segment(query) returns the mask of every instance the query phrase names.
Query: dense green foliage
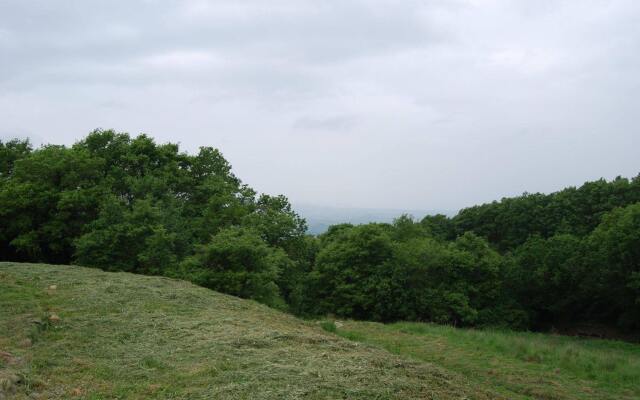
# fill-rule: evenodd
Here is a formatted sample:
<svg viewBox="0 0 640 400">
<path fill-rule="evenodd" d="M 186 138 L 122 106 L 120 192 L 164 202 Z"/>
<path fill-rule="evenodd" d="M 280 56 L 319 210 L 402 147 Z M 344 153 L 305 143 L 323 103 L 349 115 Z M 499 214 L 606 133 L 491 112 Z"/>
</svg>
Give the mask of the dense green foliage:
<svg viewBox="0 0 640 400">
<path fill-rule="evenodd" d="M 223 292 L 246 298 L 252 298 L 267 304 L 275 306 L 279 303 L 279 289 L 276 283 L 280 272 L 286 270 L 291 261 L 283 250 L 268 246 L 257 233 L 245 228 L 230 227 L 223 230 L 214 236 L 210 242 L 200 247 L 194 256 L 190 257 L 181 264 L 182 269 L 180 276 L 187 277 L 197 284 Z"/>
<path fill-rule="evenodd" d="M 295 268 L 288 254 L 293 254 L 304 242 L 305 222 L 293 212 L 285 197 L 259 196 L 231 173 L 231 167 L 218 150 L 204 147 L 195 155 L 183 154 L 175 144 L 159 145 L 145 135 L 135 137 L 110 131 L 95 131 L 71 147 L 49 145 L 33 151 L 27 142 L 13 141 L 0 145 L 0 221 L 0 259 L 6 260 L 73 263 L 113 270 L 151 274 L 182 275 L 206 286 L 242 296 L 255 298 L 273 304 L 284 304 L 277 285 L 284 270 Z"/>
<path fill-rule="evenodd" d="M 306 315 L 334 315 L 358 319 L 430 321 L 467 326 L 501 325 L 527 329 L 565 329 L 580 322 L 640 332 L 640 178 L 595 181 L 547 195 L 528 194 L 462 210 L 453 219 L 443 215 L 428 216 L 418 222 L 404 215 L 391 224 L 336 225 L 317 237 L 306 235 L 306 224 L 283 196 L 259 195 L 233 175 L 230 166 L 218 150 L 203 147 L 196 155 L 183 154 L 175 144 L 158 145 L 148 136 L 133 137 L 111 131 L 95 131 L 71 147 L 49 145 L 35 150 L 23 141 L 0 142 L 0 260 L 74 263 L 112 270 L 180 277 L 214 289 Z"/>
<path fill-rule="evenodd" d="M 529 194 L 463 210 L 452 219 L 442 215 L 428 216 L 418 223 L 405 216 L 396 220 L 394 224 L 375 224 L 353 227 L 348 225 L 336 226 L 320 237 L 321 246 L 314 269 L 307 281 L 312 300 L 306 309 L 311 313 L 334 313 L 340 316 L 383 321 L 396 320 L 423 320 L 465 325 L 507 325 L 513 327 L 576 332 L 575 326 L 580 326 L 579 333 L 598 336 L 616 335 L 609 328 L 638 332 L 640 324 L 640 176 L 633 179 L 617 178 L 610 182 L 601 180 L 547 195 Z"/>
<path fill-rule="evenodd" d="M 451 220 L 453 228 L 458 235 L 467 231 L 471 231 L 486 238 L 500 250 L 510 250 L 522 244 L 534 234 L 546 238 L 562 233 L 572 234 L 581 237 L 588 235 L 601 221 L 603 215 L 618 207 L 623 207 L 640 201 L 640 176 L 631 180 L 619 177 L 609 183 L 603 179 L 586 183 L 578 188 L 571 187 L 552 194 L 525 194 L 519 197 L 507 198 L 487 204 L 464 209 Z"/>
<path fill-rule="evenodd" d="M 509 318 L 506 306 L 508 299 L 502 299 L 502 283 L 500 277 L 503 261 L 499 254 L 490 248 L 486 241 L 471 233 L 466 234 L 451 242 L 437 241 L 421 230 L 421 226 L 404 217 L 399 219 L 392 225 L 374 224 L 351 227 L 347 225 L 331 230 L 321 238 L 322 248 L 318 254 L 315 267 L 307 281 L 310 304 L 309 311 L 313 314 L 335 313 L 340 316 L 386 321 L 395 320 L 425 320 L 466 325 L 498 323 Z"/>
</svg>

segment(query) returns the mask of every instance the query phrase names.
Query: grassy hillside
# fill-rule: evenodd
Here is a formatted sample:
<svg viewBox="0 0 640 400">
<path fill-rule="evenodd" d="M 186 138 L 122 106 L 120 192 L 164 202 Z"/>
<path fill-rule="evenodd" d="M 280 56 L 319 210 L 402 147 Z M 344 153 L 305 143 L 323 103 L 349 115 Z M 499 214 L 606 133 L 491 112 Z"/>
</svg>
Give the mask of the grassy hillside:
<svg viewBox="0 0 640 400">
<path fill-rule="evenodd" d="M 182 281 L 121 273 L 110 273 L 79 267 L 0 263 L 0 399 L 210 399 L 498 399 L 640 399 L 640 345 L 537 334 L 464 330 L 428 324 L 406 323 L 386 325 L 362 322 L 306 322 L 258 304 L 203 289 Z"/>
<path fill-rule="evenodd" d="M 344 339 L 324 331 L 314 323 L 304 322 L 256 303 L 216 293 L 181 281 L 121 273 L 110 273 L 80 267 L 0 263 L 0 392 L 0 396 L 21 399 L 145 399 L 149 398 L 172 399 L 395 399 L 493 399 L 496 395 L 473 386 L 465 377 L 429 363 L 405 359 L 378 348 Z"/>
<path fill-rule="evenodd" d="M 573 338 L 564 336 L 531 333 L 469 330 L 423 323 L 400 323 L 387 325 L 363 322 L 326 322 L 323 327 L 349 339 L 382 347 L 405 358 L 432 363 L 465 376 L 479 387 L 488 387 L 510 399 L 640 399 L 640 345 L 615 341 Z"/>
</svg>

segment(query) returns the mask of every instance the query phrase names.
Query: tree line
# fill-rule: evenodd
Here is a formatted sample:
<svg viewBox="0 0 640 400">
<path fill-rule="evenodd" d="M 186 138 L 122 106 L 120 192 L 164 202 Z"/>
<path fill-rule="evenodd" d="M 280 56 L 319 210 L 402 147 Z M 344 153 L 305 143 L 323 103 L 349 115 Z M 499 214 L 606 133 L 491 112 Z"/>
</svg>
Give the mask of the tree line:
<svg viewBox="0 0 640 400">
<path fill-rule="evenodd" d="M 461 210 L 456 216 L 432 215 L 418 221 L 407 215 L 399 216 L 392 224 L 335 225 L 319 236 L 307 235 L 305 220 L 295 213 L 286 197 L 256 193 L 232 173 L 231 167 L 218 150 L 204 146 L 194 155 L 181 152 L 177 144 L 157 144 L 149 137 L 98 129 L 71 146 L 46 145 L 34 150 L 28 141 L 14 140 L 0 143 L 0 260 L 73 264 L 186 279 L 211 289 L 251 299 L 304 316 L 333 314 L 340 317 L 384 321 L 405 320 L 438 322 L 463 326 L 502 326 L 520 329 L 546 329 L 557 324 L 596 322 L 633 331 L 640 331 L 640 175 L 632 179 L 600 180 L 550 194 L 527 194 Z"/>
</svg>

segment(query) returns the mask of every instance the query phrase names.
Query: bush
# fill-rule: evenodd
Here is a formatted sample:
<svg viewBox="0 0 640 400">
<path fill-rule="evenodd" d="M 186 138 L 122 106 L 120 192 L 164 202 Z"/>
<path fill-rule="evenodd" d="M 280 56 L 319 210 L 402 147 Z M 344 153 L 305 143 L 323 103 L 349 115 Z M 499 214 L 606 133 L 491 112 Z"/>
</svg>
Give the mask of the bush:
<svg viewBox="0 0 640 400">
<path fill-rule="evenodd" d="M 197 284 L 225 293 L 245 298 L 253 299 L 275 307 L 283 307 L 284 304 L 276 282 L 281 272 L 291 261 L 283 250 L 271 247 L 266 244 L 257 232 L 246 228 L 232 227 L 224 229 L 214 236 L 208 244 L 199 247 L 195 255 L 188 258 L 181 264 L 180 270 L 182 277 L 188 279 Z"/>
</svg>

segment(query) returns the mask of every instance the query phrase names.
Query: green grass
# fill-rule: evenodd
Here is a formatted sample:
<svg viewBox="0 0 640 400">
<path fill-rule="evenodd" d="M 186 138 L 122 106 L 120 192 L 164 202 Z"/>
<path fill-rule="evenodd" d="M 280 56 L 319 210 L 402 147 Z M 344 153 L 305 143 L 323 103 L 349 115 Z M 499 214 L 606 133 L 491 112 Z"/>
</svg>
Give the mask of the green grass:
<svg viewBox="0 0 640 400">
<path fill-rule="evenodd" d="M 224 295 L 177 280 L 120 273 L 110 273 L 80 267 L 0 263 L 0 398 L 25 399 L 387 399 L 492 399 L 501 396 L 475 384 L 474 380 L 431 363 L 403 358 L 371 345 L 349 341 L 330 332 L 332 326 L 303 321 L 253 302 Z"/>
<path fill-rule="evenodd" d="M 387 325 L 363 322 L 335 322 L 338 335 L 360 342 L 379 346 L 405 358 L 432 363 L 464 376 L 480 387 L 488 387 L 511 399 L 640 399 L 640 345 L 614 341 L 574 338 L 562 336 L 519 332 L 463 329 L 423 323 L 399 323 Z"/>
<path fill-rule="evenodd" d="M 640 346 L 628 343 L 518 332 L 458 329 L 444 326 L 416 323 L 384 324 L 348 321 L 304 321 L 253 302 L 217 293 L 179 280 L 109 272 L 79 267 L 0 263 L 0 399 L 412 399 L 640 399 Z"/>
</svg>

